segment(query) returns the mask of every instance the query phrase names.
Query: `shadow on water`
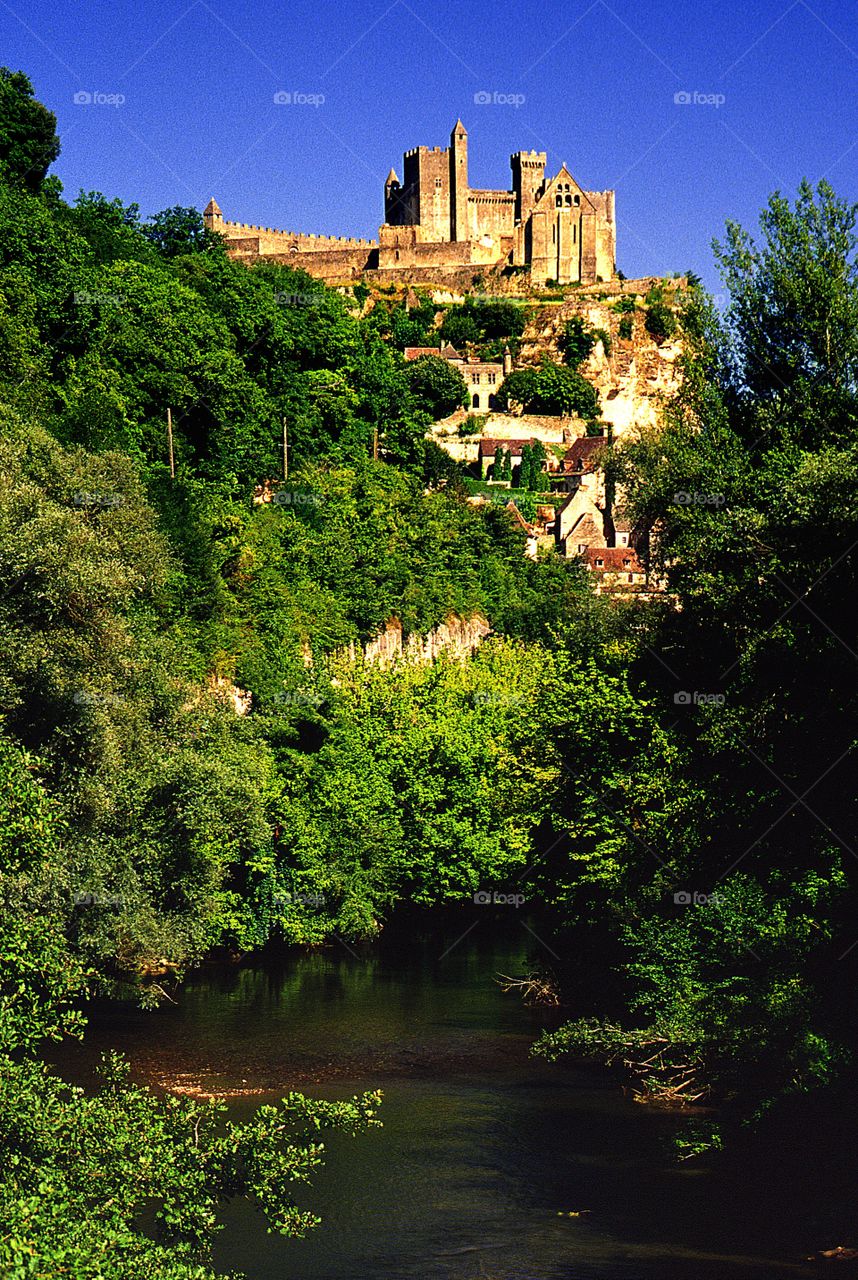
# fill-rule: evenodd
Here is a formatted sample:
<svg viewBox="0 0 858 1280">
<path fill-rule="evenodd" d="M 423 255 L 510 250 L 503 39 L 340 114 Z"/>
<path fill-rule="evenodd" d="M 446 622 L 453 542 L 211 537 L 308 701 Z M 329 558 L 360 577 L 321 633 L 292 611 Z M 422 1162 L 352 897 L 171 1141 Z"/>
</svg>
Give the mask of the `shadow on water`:
<svg viewBox="0 0 858 1280">
<path fill-rule="evenodd" d="M 621 1280 L 731 1280 L 818 1274 L 803 1261 L 812 1235 L 802 1198 L 811 1192 L 779 1168 L 722 1168 L 715 1172 L 674 1165 L 665 1144 L 678 1119 L 633 1105 L 607 1073 L 544 1063 L 528 1055 L 538 1030 L 560 1019 L 552 1010 L 524 1008 L 516 996 L 502 994 L 495 976 L 523 971 L 535 942 L 519 918 L 495 920 L 485 915 L 427 930 L 399 925 L 370 947 L 353 948 L 340 944 L 259 967 L 210 967 L 186 983 L 176 1005 L 150 1014 L 112 1007 L 97 1011 L 84 1046 L 63 1050 L 63 1072 L 85 1079 L 105 1047 L 126 1052 L 137 1077 L 161 1088 L 226 1093 L 237 1116 L 291 1087 L 331 1099 L 382 1087 L 384 1128 L 356 1138 L 329 1136 L 327 1165 L 300 1201 L 321 1214 L 324 1225 L 302 1242 L 267 1234 L 263 1219 L 242 1201 L 229 1206 L 216 1252 L 219 1267 L 244 1271 L 253 1280 L 434 1280 L 566 1280 L 575 1276 Z"/>
</svg>

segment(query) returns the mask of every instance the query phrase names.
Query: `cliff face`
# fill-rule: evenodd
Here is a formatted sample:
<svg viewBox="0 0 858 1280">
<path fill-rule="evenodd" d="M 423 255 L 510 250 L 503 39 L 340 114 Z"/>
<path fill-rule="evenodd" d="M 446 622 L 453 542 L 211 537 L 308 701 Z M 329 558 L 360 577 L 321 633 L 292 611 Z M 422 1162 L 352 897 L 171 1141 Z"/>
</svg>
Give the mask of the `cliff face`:
<svg viewBox="0 0 858 1280">
<path fill-rule="evenodd" d="M 402 659 L 428 664 L 445 652 L 455 657 L 464 658 L 476 650 L 491 630 L 488 621 L 481 615 L 477 614 L 466 619 L 452 614 L 424 637 L 412 634 L 404 641 L 401 622 L 394 618 L 389 620 L 382 631 L 364 646 L 363 655 L 366 662 L 389 666 Z M 356 649 L 354 645 L 349 647 L 350 657 L 356 658 Z"/>
<path fill-rule="evenodd" d="M 590 287 L 565 298 L 561 305 L 544 305 L 533 315 L 523 335 L 518 367 L 538 363 L 544 355 L 558 362 L 561 358 L 558 344 L 567 321 L 577 316 L 592 328 L 602 329 L 610 335 L 610 351 L 599 341 L 588 359 L 581 367 L 581 372 L 599 393 L 602 419 L 612 425 L 615 435 L 621 437 L 632 428 L 652 425 L 657 421 L 661 400 L 675 393 L 680 383 L 678 360 L 682 353 L 682 342 L 676 337 L 658 342 L 647 332 L 645 295 L 653 285 L 663 285 L 666 303 L 672 306 L 681 301 L 686 282 L 643 279 Z M 635 310 L 619 311 L 616 305 L 621 298 L 635 301 Z M 620 326 L 625 317 L 631 321 L 631 337 L 620 337 Z"/>
</svg>

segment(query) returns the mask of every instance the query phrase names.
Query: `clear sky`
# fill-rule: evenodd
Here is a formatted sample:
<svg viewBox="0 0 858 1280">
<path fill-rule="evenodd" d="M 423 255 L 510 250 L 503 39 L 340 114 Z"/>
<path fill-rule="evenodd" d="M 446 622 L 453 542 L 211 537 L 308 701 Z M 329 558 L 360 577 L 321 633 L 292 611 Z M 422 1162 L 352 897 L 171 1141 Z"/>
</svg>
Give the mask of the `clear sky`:
<svg viewBox="0 0 858 1280">
<path fill-rule="evenodd" d="M 858 201 L 858 2 L 849 0 L 487 0 L 184 0 L 0 0 L 1 61 L 30 75 L 38 97 L 57 113 L 63 148 L 56 170 L 70 199 L 83 187 L 139 203 L 144 214 L 175 204 L 203 206 L 214 193 L 228 219 L 305 231 L 373 236 L 382 217 L 382 184 L 391 164 L 401 173 L 402 150 L 421 144 L 446 146 L 457 115 L 469 130 L 471 184 L 507 188 L 510 153 L 521 148 L 547 150 L 549 173 L 565 161 L 584 188 L 617 190 L 618 265 L 629 276 L 695 268 L 717 292 L 710 245 L 728 217 L 752 225 L 772 189 L 793 193 L 800 177 L 827 178 L 843 196 Z"/>
</svg>

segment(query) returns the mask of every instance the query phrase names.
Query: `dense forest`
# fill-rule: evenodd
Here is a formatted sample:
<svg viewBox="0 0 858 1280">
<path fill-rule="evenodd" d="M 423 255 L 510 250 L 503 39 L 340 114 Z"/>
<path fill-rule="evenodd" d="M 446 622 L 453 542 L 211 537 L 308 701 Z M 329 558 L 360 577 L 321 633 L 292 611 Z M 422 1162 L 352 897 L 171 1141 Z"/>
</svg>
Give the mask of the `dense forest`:
<svg viewBox="0 0 858 1280">
<path fill-rule="evenodd" d="M 193 209 L 173 208 L 144 221 L 135 207 L 90 191 L 69 202 L 48 170 L 60 151 L 54 121 L 23 73 L 0 71 L 0 635 L 0 887 L 5 903 L 0 980 L 0 1265 L 12 1280 L 61 1275 L 102 1280 L 205 1280 L 222 1200 L 248 1194 L 280 1232 L 299 1235 L 314 1223 L 291 1199 L 324 1157 L 318 1131 L 376 1124 L 377 1094 L 329 1104 L 293 1094 L 239 1125 L 220 1104 L 151 1095 L 113 1057 L 95 1094 L 67 1085 L 43 1064 L 44 1044 L 84 1032 L 87 997 L 135 997 L 153 1006 L 206 954 L 373 937 L 396 910 L 470 903 L 478 890 L 520 891 L 567 963 L 544 975 L 570 1013 L 533 1051 L 623 1062 L 641 1098 L 662 1104 L 706 1097 L 714 1108 L 681 1131 L 679 1155 L 712 1159 L 732 1132 L 855 1071 L 851 994 L 858 954 L 854 787 L 858 434 L 858 213 L 825 185 L 771 198 L 755 236 L 731 223 L 716 249 L 730 303 L 719 313 L 694 281 L 682 314 L 683 384 L 658 429 L 616 446 L 609 465 L 649 538 L 651 569 L 668 583 L 663 599 L 647 603 L 596 597 L 577 562 L 524 558 L 524 535 L 502 508 L 469 504 L 460 468 L 426 438 L 427 425 L 463 401 L 443 362 L 404 362 L 400 348 L 425 334 L 428 317 L 394 305 L 366 310 L 364 289 L 340 293 L 284 266 L 235 264 Z M 361 646 L 395 617 L 407 635 L 424 635 L 451 615 L 486 617 L 493 634 L 470 659 L 383 667 L 361 661 Z M 496 348 L 520 334 L 520 324 L 463 307 L 444 319 L 445 337 Z M 290 472 L 274 503 L 254 504 L 254 488 L 282 472 L 282 421 L 289 423 Z"/>
</svg>

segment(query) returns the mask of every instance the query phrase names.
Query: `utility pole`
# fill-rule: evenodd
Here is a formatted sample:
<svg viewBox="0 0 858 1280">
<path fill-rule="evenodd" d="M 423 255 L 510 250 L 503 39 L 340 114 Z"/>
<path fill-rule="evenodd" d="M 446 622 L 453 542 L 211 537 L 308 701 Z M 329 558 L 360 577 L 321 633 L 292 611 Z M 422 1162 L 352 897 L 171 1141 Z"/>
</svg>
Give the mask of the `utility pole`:
<svg viewBox="0 0 858 1280">
<path fill-rule="evenodd" d="M 174 458 L 173 435 L 172 417 L 171 408 L 167 408 L 167 431 L 170 471 L 171 479 L 175 479 L 175 465 Z"/>
<path fill-rule="evenodd" d="M 377 461 L 378 459 L 378 428 L 376 424 L 374 428 L 373 437 L 373 459 Z"/>
<path fill-rule="evenodd" d="M 285 415 L 282 420 L 283 436 L 283 476 L 284 482 L 288 477 L 288 429 Z"/>
</svg>

